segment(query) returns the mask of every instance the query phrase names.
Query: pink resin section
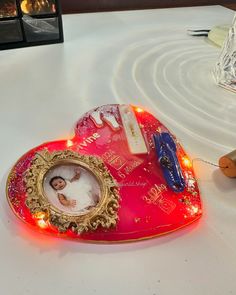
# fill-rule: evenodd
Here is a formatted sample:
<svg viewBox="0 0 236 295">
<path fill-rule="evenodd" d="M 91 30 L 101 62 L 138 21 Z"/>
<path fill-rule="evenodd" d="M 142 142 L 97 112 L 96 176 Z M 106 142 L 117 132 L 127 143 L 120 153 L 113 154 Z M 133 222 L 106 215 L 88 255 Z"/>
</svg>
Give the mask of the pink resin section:
<svg viewBox="0 0 236 295">
<path fill-rule="evenodd" d="M 151 114 L 139 108 L 133 107 L 134 112 L 146 142 L 148 153 L 141 155 L 134 155 L 130 153 L 120 115 L 118 105 L 108 105 L 96 109 L 102 118 L 113 116 L 120 127 L 114 126 L 104 119 L 102 124 L 98 124 L 90 117 L 94 110 L 85 114 L 76 124 L 74 138 L 69 140 L 46 143 L 30 151 L 19 160 L 14 168 L 14 177 L 9 181 L 8 192 L 10 203 L 17 216 L 33 226 L 38 227 L 25 204 L 26 194 L 23 180 L 23 175 L 31 163 L 36 151 L 46 148 L 51 151 L 70 149 L 81 154 L 94 155 L 101 157 L 112 175 L 118 184 L 120 196 L 120 207 L 118 213 L 119 219 L 115 228 L 105 230 L 100 228 L 95 232 L 85 233 L 78 236 L 69 230 L 66 234 L 61 234 L 54 228 L 49 227 L 40 230 L 45 232 L 58 235 L 62 237 L 77 238 L 84 240 L 117 242 L 143 239 L 168 233 L 183 227 L 197 220 L 202 215 L 202 209 L 200 195 L 194 173 L 188 158 L 180 144 L 177 142 L 177 154 L 185 178 L 186 188 L 182 193 L 175 193 L 167 186 L 155 153 L 152 135 L 158 130 L 169 132 L 166 127 L 162 124 Z"/>
</svg>

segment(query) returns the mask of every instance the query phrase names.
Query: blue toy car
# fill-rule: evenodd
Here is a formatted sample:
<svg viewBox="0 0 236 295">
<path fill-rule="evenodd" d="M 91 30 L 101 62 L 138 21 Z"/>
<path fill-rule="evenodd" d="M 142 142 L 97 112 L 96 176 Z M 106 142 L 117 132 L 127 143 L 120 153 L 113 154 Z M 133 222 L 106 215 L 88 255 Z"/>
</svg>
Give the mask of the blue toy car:
<svg viewBox="0 0 236 295">
<path fill-rule="evenodd" d="M 173 139 L 169 133 L 165 132 L 160 132 L 162 133 L 155 133 L 153 136 L 156 152 L 157 157 L 161 167 L 165 179 L 169 187 L 175 192 L 181 192 L 184 190 L 185 186 L 185 182 L 184 177 L 176 154 L 177 148 L 176 150 L 176 145 Z"/>
</svg>

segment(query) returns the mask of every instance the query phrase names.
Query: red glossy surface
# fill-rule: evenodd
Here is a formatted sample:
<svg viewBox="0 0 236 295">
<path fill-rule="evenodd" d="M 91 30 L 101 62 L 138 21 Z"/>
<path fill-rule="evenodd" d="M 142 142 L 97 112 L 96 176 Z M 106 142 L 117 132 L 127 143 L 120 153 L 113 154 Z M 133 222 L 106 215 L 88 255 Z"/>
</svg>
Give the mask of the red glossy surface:
<svg viewBox="0 0 236 295">
<path fill-rule="evenodd" d="M 8 187 L 8 195 L 10 203 L 16 215 L 28 223 L 38 228 L 45 232 L 71 238 L 77 238 L 85 240 L 102 241 L 125 241 L 146 238 L 171 232 L 189 224 L 198 219 L 202 213 L 200 196 L 197 184 L 191 164 L 182 147 L 177 142 L 177 154 L 183 170 L 185 179 L 187 184 L 185 190 L 181 193 L 176 193 L 168 188 L 164 179 L 154 151 L 152 135 L 158 128 L 164 131 L 169 131 L 156 118 L 149 113 L 138 108 L 134 108 L 135 113 L 142 130 L 149 152 L 143 155 L 132 155 L 129 151 L 125 135 L 117 105 L 109 105 L 98 108 L 102 115 L 113 114 L 121 127 L 119 130 L 114 130 L 105 122 L 102 127 L 97 127 L 90 118 L 91 111 L 85 114 L 77 123 L 75 129 L 75 135 L 73 139 L 62 141 L 56 141 L 44 144 L 30 151 L 19 160 L 14 168 L 15 176 L 9 180 Z M 25 203 L 26 196 L 23 175 L 31 163 L 36 151 L 46 148 L 50 151 L 69 149 L 83 154 L 96 155 L 102 158 L 113 176 L 119 185 L 120 189 L 120 206 L 118 214 L 119 218 L 116 228 L 107 230 L 100 229 L 95 232 L 86 233 L 79 236 L 69 231 L 65 234 L 60 234 L 48 224 L 43 223 L 40 217 L 32 217 Z"/>
</svg>

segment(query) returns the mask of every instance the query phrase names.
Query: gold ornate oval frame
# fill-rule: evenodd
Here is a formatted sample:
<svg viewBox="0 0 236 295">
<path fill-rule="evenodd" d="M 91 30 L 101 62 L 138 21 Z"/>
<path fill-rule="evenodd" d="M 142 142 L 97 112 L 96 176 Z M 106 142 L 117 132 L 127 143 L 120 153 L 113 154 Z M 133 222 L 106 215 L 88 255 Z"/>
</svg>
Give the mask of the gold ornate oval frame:
<svg viewBox="0 0 236 295">
<path fill-rule="evenodd" d="M 73 151 L 69 150 L 50 152 L 46 149 L 36 153 L 31 165 L 26 172 L 25 179 L 27 199 L 26 197 L 26 205 L 30 210 L 31 214 L 35 215 L 43 213 L 44 215 L 44 221 L 57 228 L 61 233 L 65 232 L 69 229 L 78 234 L 79 233 L 94 231 L 99 227 L 107 229 L 115 226 L 118 218 L 117 212 L 119 207 L 119 194 L 117 185 L 115 181 L 104 163 L 100 158 L 93 156 L 81 155 Z M 76 164 L 90 172 L 96 179 L 100 187 L 100 199 L 97 205 L 87 213 L 78 215 L 65 212 L 54 206 L 48 199 L 44 189 L 44 180 L 49 170 L 61 165 L 67 165 L 70 164 Z"/>
</svg>

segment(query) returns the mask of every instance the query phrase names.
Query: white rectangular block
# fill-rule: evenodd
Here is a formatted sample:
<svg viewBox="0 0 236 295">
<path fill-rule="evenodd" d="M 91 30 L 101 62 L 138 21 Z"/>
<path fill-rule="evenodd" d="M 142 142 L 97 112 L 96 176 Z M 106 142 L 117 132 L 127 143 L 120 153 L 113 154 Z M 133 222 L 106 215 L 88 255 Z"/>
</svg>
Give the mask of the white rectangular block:
<svg viewBox="0 0 236 295">
<path fill-rule="evenodd" d="M 120 105 L 119 108 L 120 114 L 125 132 L 130 152 L 133 154 L 145 154 L 148 152 L 147 147 L 136 117 L 134 112 L 131 106 L 127 105 Z"/>
</svg>

